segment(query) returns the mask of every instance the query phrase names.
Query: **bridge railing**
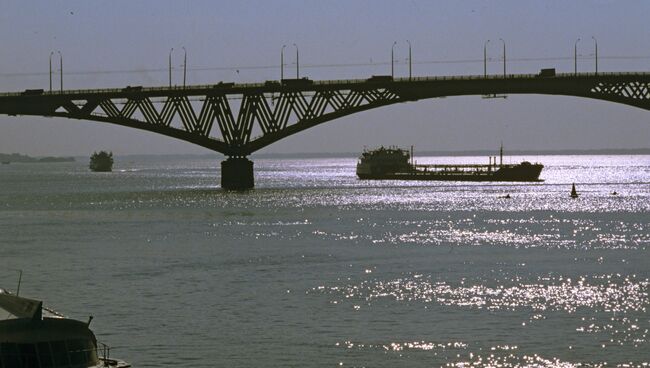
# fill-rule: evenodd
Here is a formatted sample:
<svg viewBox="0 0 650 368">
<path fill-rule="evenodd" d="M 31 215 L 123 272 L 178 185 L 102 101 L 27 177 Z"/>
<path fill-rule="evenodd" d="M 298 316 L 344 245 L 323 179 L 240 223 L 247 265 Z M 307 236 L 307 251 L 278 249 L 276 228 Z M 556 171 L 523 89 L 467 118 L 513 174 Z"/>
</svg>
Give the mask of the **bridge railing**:
<svg viewBox="0 0 650 368">
<path fill-rule="evenodd" d="M 540 76 L 537 74 L 508 74 L 505 76 L 496 74 L 486 76 L 482 75 L 428 76 L 405 78 L 394 78 L 392 82 L 402 83 L 405 82 L 423 82 L 457 80 L 488 80 L 511 79 L 535 79 Z M 127 92 L 129 88 L 137 88 L 135 87 L 127 87 L 125 88 L 83 89 L 78 89 L 58 91 L 55 90 L 51 91 L 27 90 L 22 92 L 12 92 L 0 93 L 0 97 L 4 97 L 30 95 L 44 95 L 48 96 L 57 95 L 77 95 L 100 94 L 104 93 L 109 94 L 116 94 Z M 545 79 L 552 78 L 579 78 L 599 76 L 600 77 L 633 76 L 650 76 L 650 72 L 601 72 L 596 75 L 595 73 L 559 73 L 552 77 L 545 77 Z M 223 82 L 220 84 L 205 84 L 185 86 L 143 87 L 138 87 L 137 92 L 162 92 L 192 90 L 203 90 L 223 87 Z M 339 80 L 321 80 L 313 81 L 313 85 L 349 85 L 369 83 L 376 83 L 365 79 L 343 79 Z M 247 89 L 260 88 L 267 86 L 266 82 L 262 83 L 245 83 L 232 85 L 231 88 Z"/>
</svg>

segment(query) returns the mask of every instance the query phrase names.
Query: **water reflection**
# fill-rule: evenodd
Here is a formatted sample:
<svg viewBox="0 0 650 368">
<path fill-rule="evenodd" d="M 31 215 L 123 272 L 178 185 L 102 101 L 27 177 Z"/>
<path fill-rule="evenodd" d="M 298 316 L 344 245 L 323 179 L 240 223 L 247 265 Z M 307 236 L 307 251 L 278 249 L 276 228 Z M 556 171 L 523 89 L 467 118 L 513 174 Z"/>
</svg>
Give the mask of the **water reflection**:
<svg viewBox="0 0 650 368">
<path fill-rule="evenodd" d="M 649 304 L 648 291 L 650 283 L 648 279 L 638 280 L 633 276 L 623 276 L 619 274 L 584 276 L 574 279 L 558 276 L 548 276 L 538 277 L 536 283 L 522 283 L 518 278 L 497 281 L 497 286 L 488 286 L 484 284 L 461 281 L 460 285 L 453 285 L 447 282 L 433 280 L 432 276 L 417 275 L 385 281 L 379 280 L 365 280 L 356 285 L 334 286 L 328 287 L 320 286 L 312 290 L 329 293 L 336 300 L 362 300 L 369 304 L 378 299 L 386 298 L 398 301 L 418 301 L 428 303 L 433 302 L 443 305 L 457 306 L 491 310 L 513 310 L 525 308 L 535 311 L 562 310 L 568 313 L 574 313 L 580 308 L 588 308 L 598 311 L 621 313 L 632 311 L 646 312 Z"/>
</svg>

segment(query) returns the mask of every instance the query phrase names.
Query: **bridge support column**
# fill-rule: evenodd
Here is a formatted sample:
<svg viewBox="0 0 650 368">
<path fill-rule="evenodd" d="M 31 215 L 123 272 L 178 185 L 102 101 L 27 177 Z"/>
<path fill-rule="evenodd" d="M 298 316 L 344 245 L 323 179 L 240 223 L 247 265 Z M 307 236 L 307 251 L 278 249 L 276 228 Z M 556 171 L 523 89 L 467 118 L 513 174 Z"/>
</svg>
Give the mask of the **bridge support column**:
<svg viewBox="0 0 650 368">
<path fill-rule="evenodd" d="M 230 157 L 226 160 L 221 162 L 221 188 L 228 190 L 246 190 L 254 188 L 254 179 L 253 162 L 244 157 Z"/>
</svg>

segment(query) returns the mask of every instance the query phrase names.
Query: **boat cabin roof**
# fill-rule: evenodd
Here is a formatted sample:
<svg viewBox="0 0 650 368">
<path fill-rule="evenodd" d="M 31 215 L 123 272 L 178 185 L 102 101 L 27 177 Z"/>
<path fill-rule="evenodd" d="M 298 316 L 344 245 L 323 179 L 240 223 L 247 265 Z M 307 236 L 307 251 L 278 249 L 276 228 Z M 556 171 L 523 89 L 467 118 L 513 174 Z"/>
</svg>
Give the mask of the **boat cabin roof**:
<svg viewBox="0 0 650 368">
<path fill-rule="evenodd" d="M 12 315 L 18 318 L 30 318 L 36 320 L 42 319 L 43 302 L 41 301 L 35 300 L 14 295 L 0 288 L 0 307 L 8 312 Z"/>
<path fill-rule="evenodd" d="M 35 321 L 29 318 L 17 318 L 0 321 L 0 343 L 12 342 L 13 343 L 34 343 L 50 341 L 77 340 L 90 341 L 96 345 L 96 339 L 93 333 L 89 329 L 87 324 L 77 320 L 57 318 L 45 318 L 39 321 Z"/>
<path fill-rule="evenodd" d="M 0 307 L 16 318 L 9 318 L 4 320 L 0 320 L 0 342 L 6 342 L 23 343 L 45 341 L 75 339 L 88 340 L 96 342 L 94 335 L 89 329 L 87 323 L 71 319 L 64 318 L 43 308 L 43 303 L 44 302 L 14 295 L 0 288 Z M 48 315 L 43 316 L 44 309 Z"/>
</svg>

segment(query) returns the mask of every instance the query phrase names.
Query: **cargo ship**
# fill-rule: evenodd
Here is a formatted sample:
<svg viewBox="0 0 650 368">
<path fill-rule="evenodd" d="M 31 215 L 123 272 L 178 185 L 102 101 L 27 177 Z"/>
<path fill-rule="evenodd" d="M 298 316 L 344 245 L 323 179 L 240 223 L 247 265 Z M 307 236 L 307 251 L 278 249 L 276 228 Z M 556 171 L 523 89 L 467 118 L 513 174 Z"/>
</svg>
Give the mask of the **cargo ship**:
<svg viewBox="0 0 650 368">
<path fill-rule="evenodd" d="M 541 181 L 539 177 L 543 168 L 543 164 L 524 161 L 518 164 L 503 164 L 503 146 L 501 146 L 499 164 L 496 156 L 490 157 L 488 164 L 416 164 L 413 158 L 413 150 L 411 146 L 411 152 L 397 147 L 382 147 L 372 150 L 364 150 L 359 159 L 355 172 L 360 179 L 391 180 L 431 180 L 454 181 L 513 181 L 530 182 Z"/>
</svg>

